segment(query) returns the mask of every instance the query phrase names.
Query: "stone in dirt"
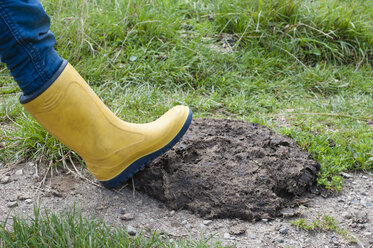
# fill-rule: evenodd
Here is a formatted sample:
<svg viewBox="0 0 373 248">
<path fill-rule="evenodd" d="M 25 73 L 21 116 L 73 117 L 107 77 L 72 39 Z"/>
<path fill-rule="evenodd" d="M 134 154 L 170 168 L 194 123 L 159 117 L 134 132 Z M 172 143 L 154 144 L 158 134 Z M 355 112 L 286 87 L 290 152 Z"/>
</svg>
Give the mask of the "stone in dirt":
<svg viewBox="0 0 373 248">
<path fill-rule="evenodd" d="M 246 226 L 243 224 L 239 224 L 232 226 L 230 229 L 230 234 L 235 235 L 240 235 L 245 233 L 246 231 Z"/>
<path fill-rule="evenodd" d="M 10 182 L 10 176 L 4 176 L 0 178 L 0 183 L 2 184 L 6 184 Z"/>
<path fill-rule="evenodd" d="M 121 221 L 122 220 L 125 220 L 126 221 L 135 219 L 135 216 L 131 213 L 127 213 L 120 216 Z"/>
<path fill-rule="evenodd" d="M 205 220 L 204 219 L 203 224 L 207 226 L 211 224 L 212 222 L 212 220 Z"/>
<path fill-rule="evenodd" d="M 15 174 L 15 175 L 19 176 L 23 175 L 23 171 L 24 170 L 20 169 L 16 171 Z"/>
<path fill-rule="evenodd" d="M 135 236 L 137 232 L 136 229 L 132 226 L 128 225 L 127 227 L 127 231 L 129 235 L 134 236 Z"/>
<path fill-rule="evenodd" d="M 51 189 L 53 190 L 50 190 L 50 192 L 53 196 L 58 197 L 62 197 L 62 195 L 59 191 L 55 190 Z"/>
<path fill-rule="evenodd" d="M 238 218 L 253 221 L 265 218 L 269 219 L 281 215 L 281 209 L 289 207 L 302 200 L 302 196 L 316 183 L 316 176 L 320 168 L 319 164 L 312 159 L 311 155 L 298 147 L 295 141 L 288 137 L 279 135 L 260 125 L 241 121 L 221 120 L 195 119 L 183 139 L 171 150 L 163 156 L 157 159 L 149 166 L 135 176 L 136 188 L 162 201 L 171 209 L 188 209 L 199 216 L 210 219 L 215 218 Z"/>
<path fill-rule="evenodd" d="M 6 207 L 13 208 L 18 206 L 18 203 L 15 201 L 14 202 L 10 202 L 6 205 L 8 206 Z"/>
<path fill-rule="evenodd" d="M 287 235 L 288 233 L 288 229 L 284 227 L 280 229 L 279 232 L 284 235 Z"/>
<path fill-rule="evenodd" d="M 26 194 L 18 194 L 17 197 L 18 200 L 23 200 L 21 201 L 32 198 L 30 195 Z"/>
<path fill-rule="evenodd" d="M 281 214 L 284 218 L 288 218 L 301 215 L 301 211 L 300 213 L 299 209 L 291 208 L 281 209 Z"/>
</svg>

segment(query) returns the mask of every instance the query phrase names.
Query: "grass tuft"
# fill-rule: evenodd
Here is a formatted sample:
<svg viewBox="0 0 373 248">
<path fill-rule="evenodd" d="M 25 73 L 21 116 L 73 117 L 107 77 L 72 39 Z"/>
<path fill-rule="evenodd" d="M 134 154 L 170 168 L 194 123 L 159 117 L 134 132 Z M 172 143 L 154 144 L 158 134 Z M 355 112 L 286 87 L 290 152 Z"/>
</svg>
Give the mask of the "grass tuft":
<svg viewBox="0 0 373 248">
<path fill-rule="evenodd" d="M 326 215 L 320 215 L 315 219 L 311 221 L 308 221 L 302 218 L 297 219 L 290 222 L 293 226 L 294 226 L 299 230 L 311 231 L 316 232 L 320 232 L 331 231 L 336 233 L 341 236 L 346 240 L 352 243 L 356 243 L 357 241 L 348 231 L 343 228 L 342 229 L 332 216 Z"/>
<path fill-rule="evenodd" d="M 139 232 L 134 237 L 129 235 L 125 226 L 106 225 L 102 220 L 94 218 L 89 218 L 83 217 L 81 212 L 75 209 L 75 207 L 68 211 L 60 214 L 52 213 L 46 210 L 42 212 L 39 207 L 34 206 L 34 217 L 27 219 L 16 216 L 12 217 L 12 224 L 7 223 L 10 219 L 5 220 L 0 226 L 0 246 L 5 247 L 52 247 L 124 247 L 140 247 L 144 248 L 151 247 L 188 247 L 203 248 L 224 247 L 218 242 L 213 242 L 208 238 L 203 237 L 198 241 L 184 240 L 172 241 L 166 237 L 155 232 L 151 233 Z"/>
</svg>

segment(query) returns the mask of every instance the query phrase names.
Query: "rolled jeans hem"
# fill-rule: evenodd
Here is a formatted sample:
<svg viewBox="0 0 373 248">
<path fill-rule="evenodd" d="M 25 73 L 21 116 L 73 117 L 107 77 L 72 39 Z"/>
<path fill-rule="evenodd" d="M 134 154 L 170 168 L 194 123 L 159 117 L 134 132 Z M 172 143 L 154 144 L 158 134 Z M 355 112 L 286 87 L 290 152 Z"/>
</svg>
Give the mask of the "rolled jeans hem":
<svg viewBox="0 0 373 248">
<path fill-rule="evenodd" d="M 59 76 L 63 71 L 68 63 L 67 60 L 63 60 L 62 63 L 57 70 L 52 76 L 49 80 L 47 80 L 44 84 L 31 94 L 27 95 L 26 96 L 23 92 L 21 95 L 19 99 L 21 104 L 25 104 L 33 100 L 39 96 L 52 85 Z"/>
</svg>

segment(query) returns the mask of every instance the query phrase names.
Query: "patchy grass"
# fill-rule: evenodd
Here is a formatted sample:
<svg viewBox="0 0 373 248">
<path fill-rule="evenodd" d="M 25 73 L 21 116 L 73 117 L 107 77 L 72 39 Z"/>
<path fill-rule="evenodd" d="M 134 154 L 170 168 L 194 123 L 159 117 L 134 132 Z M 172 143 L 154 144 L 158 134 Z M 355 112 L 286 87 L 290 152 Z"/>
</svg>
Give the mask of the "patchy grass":
<svg viewBox="0 0 373 248">
<path fill-rule="evenodd" d="M 125 226 L 109 226 L 102 221 L 95 218 L 84 218 L 81 213 L 74 208 L 63 214 L 59 214 L 51 213 L 47 211 L 41 212 L 38 207 L 34 207 L 34 217 L 27 219 L 16 216 L 12 218 L 12 224 L 7 223 L 8 219 L 4 223 L 0 223 L 0 247 L 27 247 L 31 248 L 48 247 L 52 248 L 69 247 L 140 247 L 145 248 L 149 247 L 156 248 L 174 247 L 215 248 L 219 248 L 223 247 L 220 243 L 211 241 L 211 237 L 207 238 L 201 237 L 200 241 L 184 240 L 170 240 L 167 236 L 163 236 L 155 232 L 151 233 L 139 232 L 134 236 L 129 235 Z"/>
<path fill-rule="evenodd" d="M 192 108 L 196 117 L 233 118 L 260 123 L 295 139 L 301 147 L 309 151 L 322 166 L 318 182 L 328 188 L 339 189 L 343 183 L 339 172 L 349 170 L 371 170 L 373 166 L 373 72 L 372 68 L 373 48 L 373 2 L 361 0 L 353 1 L 322 0 L 308 1 L 285 0 L 264 1 L 180 0 L 110 1 L 104 0 L 64 1 L 45 0 L 41 1 L 52 18 L 52 30 L 56 35 L 58 53 L 75 66 L 108 106 L 119 116 L 129 121 L 143 122 L 152 120 L 176 104 L 186 104 Z M 58 161 L 68 153 L 67 149 L 47 134 L 22 108 L 17 100 L 19 91 L 4 69 L 0 69 L 0 121 L 15 128 L 0 131 L 0 139 L 7 145 L 0 148 L 0 159 L 5 162 L 38 157 Z"/>
<path fill-rule="evenodd" d="M 334 220 L 334 218 L 328 215 L 324 214 L 325 215 L 319 215 L 316 219 L 308 221 L 302 218 L 297 219 L 290 222 L 293 226 L 294 226 L 299 230 L 312 231 L 317 232 L 321 232 L 330 231 L 342 236 L 344 239 L 352 243 L 356 243 L 357 242 L 355 238 L 346 230 L 340 227 L 338 223 Z"/>
</svg>

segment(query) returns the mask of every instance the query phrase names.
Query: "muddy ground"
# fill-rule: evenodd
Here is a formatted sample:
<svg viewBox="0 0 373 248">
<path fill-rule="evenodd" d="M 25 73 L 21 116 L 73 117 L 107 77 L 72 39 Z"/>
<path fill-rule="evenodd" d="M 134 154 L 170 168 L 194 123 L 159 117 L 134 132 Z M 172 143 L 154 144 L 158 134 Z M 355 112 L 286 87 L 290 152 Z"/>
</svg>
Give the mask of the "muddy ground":
<svg viewBox="0 0 373 248">
<path fill-rule="evenodd" d="M 100 187 L 87 171 L 83 171 L 82 178 L 70 164 L 69 169 L 56 169 L 48 170 L 44 163 L 30 162 L 11 167 L 2 164 L 0 171 L 0 220 L 4 220 L 9 213 L 32 216 L 33 204 L 40 203 L 44 208 L 60 211 L 67 210 L 76 204 L 87 217 L 93 215 L 103 219 L 110 224 L 124 224 L 131 229 L 162 232 L 174 239 L 191 237 L 198 239 L 201 234 L 210 235 L 228 245 L 239 247 L 373 247 L 373 228 L 372 224 L 373 212 L 373 176 L 366 174 L 344 174 L 344 187 L 342 192 L 330 195 L 314 186 L 318 164 L 306 153 L 297 147 L 291 139 L 277 135 L 261 126 L 237 121 L 207 121 L 195 120 L 183 140 L 170 151 L 150 165 L 126 185 L 114 191 Z M 338 226 L 348 232 L 348 237 L 329 231 L 308 232 L 300 230 L 288 223 L 296 218 L 303 218 L 310 221 L 325 215 L 331 216 L 338 222 Z M 350 241 L 355 238 L 355 244 Z"/>
<path fill-rule="evenodd" d="M 197 119 L 192 124 L 182 141 L 177 144 L 170 152 L 158 159 L 135 177 L 135 187 L 161 201 L 174 210 L 187 209 L 201 217 L 210 219 L 215 218 L 238 218 L 250 221 L 255 221 L 265 218 L 272 218 L 278 216 L 283 208 L 292 206 L 302 201 L 302 197 L 316 184 L 316 176 L 320 166 L 308 153 L 300 149 L 292 139 L 277 134 L 263 126 L 242 121 Z"/>
</svg>

